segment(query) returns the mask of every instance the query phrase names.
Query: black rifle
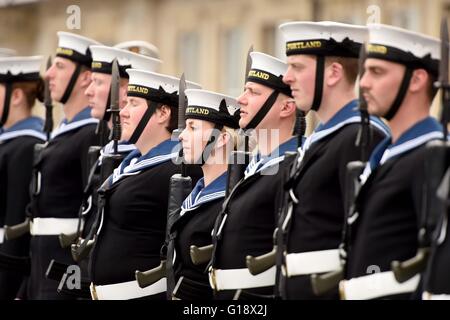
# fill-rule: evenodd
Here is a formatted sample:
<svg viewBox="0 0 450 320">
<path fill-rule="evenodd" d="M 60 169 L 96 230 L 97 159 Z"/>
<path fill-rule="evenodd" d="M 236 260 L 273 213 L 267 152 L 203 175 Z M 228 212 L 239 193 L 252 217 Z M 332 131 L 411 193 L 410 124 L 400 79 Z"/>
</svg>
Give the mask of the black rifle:
<svg viewBox="0 0 450 320">
<path fill-rule="evenodd" d="M 448 70 L 449 64 L 448 58 L 449 52 L 449 37 L 448 32 L 447 19 L 444 17 L 441 22 L 441 56 L 439 72 L 439 81 L 434 85 L 442 90 L 442 107 L 441 120 L 444 135 L 443 140 L 435 140 L 427 143 L 424 164 L 424 172 L 425 180 L 420 222 L 418 236 L 418 249 L 416 255 L 412 258 L 403 262 L 393 261 L 391 266 L 397 281 L 401 283 L 408 280 L 425 269 L 428 259 L 435 229 L 442 214 L 446 213 L 446 203 L 436 196 L 442 178 L 448 165 L 447 163 L 450 146 L 447 140 L 448 131 L 447 126 L 449 121 L 450 103 L 450 91 Z"/>
</svg>

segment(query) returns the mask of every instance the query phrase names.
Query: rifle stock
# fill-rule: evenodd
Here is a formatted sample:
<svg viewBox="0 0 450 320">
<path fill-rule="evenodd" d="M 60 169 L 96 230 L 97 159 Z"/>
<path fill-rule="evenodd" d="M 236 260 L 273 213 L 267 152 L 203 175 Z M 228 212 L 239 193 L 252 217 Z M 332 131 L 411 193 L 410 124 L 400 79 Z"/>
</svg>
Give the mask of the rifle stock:
<svg viewBox="0 0 450 320">
<path fill-rule="evenodd" d="M 136 280 L 141 288 L 144 288 L 149 286 L 155 283 L 166 276 L 166 260 L 162 260 L 159 266 L 149 270 L 142 272 L 140 271 L 136 271 L 135 274 Z"/>
<path fill-rule="evenodd" d="M 311 284 L 313 291 L 315 295 L 320 296 L 325 294 L 335 288 L 338 287 L 339 283 L 344 277 L 344 272 L 342 268 L 320 275 L 314 273 L 311 277 Z"/>
<path fill-rule="evenodd" d="M 246 258 L 246 265 L 252 275 L 257 275 L 266 271 L 275 265 L 276 261 L 276 256 L 277 246 L 273 246 L 273 250 L 265 254 L 255 257 L 248 255 Z"/>
<path fill-rule="evenodd" d="M 12 240 L 18 238 L 27 233 L 30 231 L 30 218 L 26 217 L 24 222 L 11 226 L 5 226 L 4 231 L 4 235 L 6 240 Z"/>
<path fill-rule="evenodd" d="M 191 259 L 194 265 L 199 265 L 203 264 L 211 260 L 213 249 L 213 244 L 211 244 L 206 246 L 200 247 L 193 245 L 190 246 L 190 253 Z"/>
</svg>

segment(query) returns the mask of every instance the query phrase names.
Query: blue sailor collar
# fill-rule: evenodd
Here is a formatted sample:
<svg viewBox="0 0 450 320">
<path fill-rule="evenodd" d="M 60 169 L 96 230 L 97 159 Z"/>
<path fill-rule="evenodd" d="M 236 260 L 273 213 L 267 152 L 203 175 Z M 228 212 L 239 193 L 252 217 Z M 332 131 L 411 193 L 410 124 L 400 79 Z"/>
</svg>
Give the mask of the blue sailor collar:
<svg viewBox="0 0 450 320">
<path fill-rule="evenodd" d="M 392 145 L 391 137 L 387 137 L 378 144 L 371 155 L 369 161 L 360 177 L 361 182 L 365 183 L 373 170 L 377 167 L 382 165 L 390 159 L 397 157 L 405 153 L 421 146 L 429 141 L 443 138 L 442 126 L 432 117 L 428 117 L 414 125 L 402 134 L 396 142 Z"/>
<path fill-rule="evenodd" d="M 51 135 L 51 139 L 63 134 L 87 125 L 92 124 L 98 124 L 99 120 L 91 117 L 91 107 L 87 107 L 79 112 L 70 122 L 66 119 L 63 120 L 57 129 L 53 131 Z"/>
<path fill-rule="evenodd" d="M 118 146 L 118 152 L 121 153 L 128 153 L 132 151 L 136 150 L 136 146 L 126 141 L 119 141 Z M 107 145 L 105 145 L 101 151 L 100 150 L 101 155 L 108 155 L 113 154 L 114 150 L 114 141 L 110 141 Z"/>
<path fill-rule="evenodd" d="M 297 150 L 298 144 L 297 142 L 298 140 L 296 136 L 294 136 L 287 141 L 281 144 L 268 155 L 266 156 L 261 156 L 259 153 L 252 157 L 250 162 L 245 171 L 245 179 L 259 172 L 275 165 L 283 161 L 285 157 L 285 153 L 290 151 L 294 152 Z"/>
<path fill-rule="evenodd" d="M 44 141 L 46 140 L 46 136 L 43 132 L 43 120 L 38 117 L 32 116 L 18 122 L 9 128 L 7 129 L 2 129 L 0 135 L 0 142 L 8 140 L 21 136 L 30 136 L 35 137 Z"/>
<path fill-rule="evenodd" d="M 118 144 L 118 153 L 121 154 L 127 154 L 131 152 L 132 151 L 136 150 L 136 146 L 133 144 L 131 144 L 126 141 L 120 141 Z M 114 153 L 114 141 L 110 141 L 108 144 L 103 147 L 100 151 L 99 161 L 99 165 L 101 165 L 104 156 L 111 155 Z"/>
<path fill-rule="evenodd" d="M 225 172 L 213 181 L 206 187 L 204 185 L 204 178 L 199 179 L 197 183 L 190 194 L 184 201 L 181 207 L 180 215 L 183 215 L 185 212 L 193 210 L 197 208 L 201 205 L 205 203 L 213 201 L 225 197 L 225 192 L 227 180 L 227 172 Z"/>
<path fill-rule="evenodd" d="M 341 109 L 327 122 L 323 124 L 319 124 L 314 131 L 306 140 L 304 144 L 302 149 L 305 151 L 310 148 L 312 144 L 332 134 L 346 125 L 354 123 L 361 123 L 361 117 L 360 112 L 358 106 L 358 100 L 352 100 Z M 390 136 L 390 131 L 387 125 L 382 121 L 378 117 L 370 116 L 370 124 L 377 128 L 387 136 Z"/>
<path fill-rule="evenodd" d="M 114 171 L 112 177 L 112 183 L 116 182 L 125 176 L 134 175 L 139 174 L 143 170 L 157 165 L 164 162 L 174 159 L 178 156 L 180 145 L 178 141 L 174 141 L 169 138 L 153 148 L 145 155 L 141 155 L 140 151 L 137 149 L 131 152 Z"/>
</svg>

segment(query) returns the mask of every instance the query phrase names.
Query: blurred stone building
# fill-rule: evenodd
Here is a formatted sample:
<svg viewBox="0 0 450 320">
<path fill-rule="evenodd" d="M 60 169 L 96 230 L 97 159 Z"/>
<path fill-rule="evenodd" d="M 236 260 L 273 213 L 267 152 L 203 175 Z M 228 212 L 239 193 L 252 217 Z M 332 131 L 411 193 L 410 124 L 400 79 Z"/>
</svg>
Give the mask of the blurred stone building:
<svg viewBox="0 0 450 320">
<path fill-rule="evenodd" d="M 295 20 L 330 20 L 360 24 L 377 21 L 418 31 L 438 37 L 441 16 L 447 15 L 450 9 L 450 0 L 228 0 L 45 0 L 0 0 L 0 46 L 13 48 L 23 55 L 49 55 L 54 53 L 57 41 L 56 31 L 68 31 L 91 37 L 107 45 L 111 45 L 126 40 L 147 40 L 158 47 L 163 64 L 161 72 L 177 76 L 185 72 L 188 79 L 202 84 L 203 88 L 237 96 L 242 90 L 244 78 L 245 58 L 249 46 L 253 44 L 254 49 L 284 58 L 283 40 L 277 28 L 280 23 Z M 79 10 L 78 28 L 72 29 L 74 20 Z M 59 108 L 55 108 L 55 117 L 60 117 Z"/>
</svg>

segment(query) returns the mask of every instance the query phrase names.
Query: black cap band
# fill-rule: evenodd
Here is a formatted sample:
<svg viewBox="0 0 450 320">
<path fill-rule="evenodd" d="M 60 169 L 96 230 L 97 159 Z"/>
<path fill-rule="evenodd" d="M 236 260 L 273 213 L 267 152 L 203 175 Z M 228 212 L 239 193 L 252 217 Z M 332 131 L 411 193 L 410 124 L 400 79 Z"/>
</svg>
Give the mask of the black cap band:
<svg viewBox="0 0 450 320">
<path fill-rule="evenodd" d="M 220 111 L 210 108 L 203 106 L 195 106 L 191 105 L 186 108 L 185 119 L 195 119 L 208 121 L 214 123 L 218 125 L 229 127 L 235 129 L 239 128 L 239 110 L 236 111 L 234 115 L 230 115 L 227 110 L 225 112 L 221 110 Z M 226 109 L 226 103 L 225 106 Z"/>
<path fill-rule="evenodd" d="M 91 71 L 94 72 L 107 74 L 111 75 L 112 73 L 112 63 L 97 61 L 93 61 L 91 65 Z M 124 78 L 129 79 L 129 75 L 125 70 L 131 68 L 131 65 L 120 66 L 119 64 L 119 74 L 121 78 Z"/>
<path fill-rule="evenodd" d="M 160 86 L 158 90 L 153 88 L 135 84 L 129 84 L 128 87 L 127 95 L 137 97 L 143 98 L 147 100 L 153 101 L 174 107 L 178 106 L 178 96 L 177 91 L 170 93 L 167 92 Z"/>
<path fill-rule="evenodd" d="M 336 56 L 354 58 L 358 58 L 361 44 L 352 40 L 348 38 L 344 38 L 341 42 L 337 42 L 336 40 L 332 39 L 327 40 L 323 39 L 313 39 L 307 40 L 291 41 L 286 43 L 286 54 L 287 56 L 299 54 L 317 55 L 332 56 Z"/>
<path fill-rule="evenodd" d="M 89 68 L 91 68 L 92 59 L 90 50 L 88 49 L 85 55 L 72 49 L 66 48 L 58 47 L 56 51 L 56 56 L 59 57 L 68 59 L 77 63 L 79 63 L 88 67 Z"/>
<path fill-rule="evenodd" d="M 271 88 L 280 92 L 292 98 L 292 93 L 290 87 L 282 81 L 282 76 L 276 76 L 269 72 L 263 70 L 255 69 L 251 69 L 247 76 L 247 81 L 258 83 Z"/>
<path fill-rule="evenodd" d="M 367 46 L 367 58 L 372 58 L 385 60 L 402 64 L 410 68 L 422 68 L 428 71 L 432 75 L 437 77 L 439 72 L 439 59 L 433 59 L 430 54 L 428 54 L 422 58 L 416 57 L 413 53 L 409 52 L 396 48 L 379 44 L 372 43 Z"/>
<path fill-rule="evenodd" d="M 16 75 L 12 75 L 9 70 L 7 74 L 0 74 L 0 83 L 15 82 L 16 82 L 36 81 L 40 80 L 40 76 L 39 72 L 27 73 L 20 73 Z"/>
</svg>

